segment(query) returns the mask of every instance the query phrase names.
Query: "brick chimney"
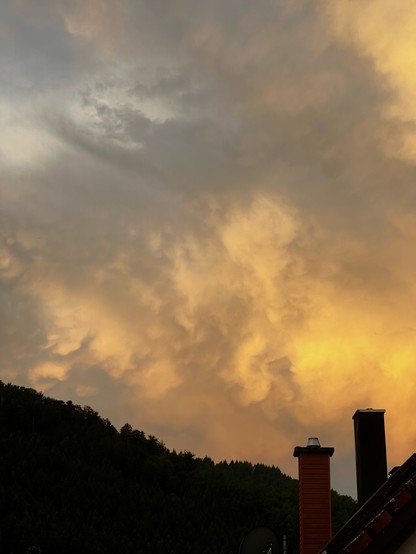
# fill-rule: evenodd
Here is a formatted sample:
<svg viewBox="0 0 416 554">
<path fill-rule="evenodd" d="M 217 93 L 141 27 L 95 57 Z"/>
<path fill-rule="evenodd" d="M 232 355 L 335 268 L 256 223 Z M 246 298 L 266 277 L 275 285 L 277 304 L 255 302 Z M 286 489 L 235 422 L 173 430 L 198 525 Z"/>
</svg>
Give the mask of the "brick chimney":
<svg viewBox="0 0 416 554">
<path fill-rule="evenodd" d="M 370 409 L 358 409 L 353 416 L 354 426 L 356 462 L 357 490 L 358 505 L 360 506 L 387 480 L 387 462 L 384 417 L 385 409 Z"/>
<path fill-rule="evenodd" d="M 320 550 L 330 539 L 332 535 L 331 501 L 330 484 L 330 458 L 334 452 L 334 448 L 321 447 L 318 438 L 309 438 L 306 447 L 295 447 L 293 456 L 298 458 L 299 476 L 299 505 L 300 527 L 300 554 L 317 554 Z"/>
</svg>

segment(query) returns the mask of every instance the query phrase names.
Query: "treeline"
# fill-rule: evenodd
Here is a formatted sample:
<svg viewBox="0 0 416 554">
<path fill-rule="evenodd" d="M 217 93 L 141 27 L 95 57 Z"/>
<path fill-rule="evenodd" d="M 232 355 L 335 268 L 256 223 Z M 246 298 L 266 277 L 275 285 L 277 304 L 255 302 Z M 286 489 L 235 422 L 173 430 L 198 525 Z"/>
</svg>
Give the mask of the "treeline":
<svg viewBox="0 0 416 554">
<path fill-rule="evenodd" d="M 49 398 L 31 389 L 0 382 L 0 554 L 167 554 L 171 553 L 236 554 L 244 535 L 258 524 L 272 527 L 276 533 L 287 535 L 290 552 L 297 552 L 298 530 L 297 481 L 283 474 L 278 468 L 246 462 L 215 463 L 209 458 L 200 459 L 187 451 L 178 453 L 171 451 L 157 438 L 134 429 L 127 423 L 118 432 L 109 421 L 100 417 L 93 409 Z M 353 499 L 333 493 L 334 528 L 340 527 L 356 508 Z"/>
</svg>

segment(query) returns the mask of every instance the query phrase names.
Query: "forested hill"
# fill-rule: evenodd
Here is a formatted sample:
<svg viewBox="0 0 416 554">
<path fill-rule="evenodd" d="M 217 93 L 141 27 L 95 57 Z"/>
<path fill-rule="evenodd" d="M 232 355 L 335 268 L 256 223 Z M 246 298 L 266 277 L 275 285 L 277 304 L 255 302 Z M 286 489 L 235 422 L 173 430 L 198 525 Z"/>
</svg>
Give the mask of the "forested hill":
<svg viewBox="0 0 416 554">
<path fill-rule="evenodd" d="M 214 463 L 210 458 L 198 459 L 190 452 L 172 452 L 156 437 L 148 436 L 126 424 L 118 432 L 109 421 L 101 418 L 93 409 L 49 398 L 31 389 L 0 382 L 0 554 L 167 554 L 172 553 L 237 554 L 240 542 L 246 533 L 256 525 L 265 525 L 287 535 L 291 553 L 297 551 L 297 481 L 283 474 L 278 468 L 246 462 Z M 355 509 L 354 500 L 333 492 L 334 527 L 341 525 Z"/>
</svg>

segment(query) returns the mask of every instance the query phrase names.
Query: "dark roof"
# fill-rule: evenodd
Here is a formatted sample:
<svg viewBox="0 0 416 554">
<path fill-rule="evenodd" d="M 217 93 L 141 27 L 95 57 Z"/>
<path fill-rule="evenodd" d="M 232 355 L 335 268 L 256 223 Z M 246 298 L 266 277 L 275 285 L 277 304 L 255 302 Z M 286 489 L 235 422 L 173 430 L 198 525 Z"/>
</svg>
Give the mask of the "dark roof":
<svg viewBox="0 0 416 554">
<path fill-rule="evenodd" d="M 403 465 L 396 469 L 380 488 L 363 504 L 351 518 L 327 544 L 319 554 L 378 554 L 382 552 L 386 554 L 393 553 L 416 529 L 416 452 Z"/>
</svg>

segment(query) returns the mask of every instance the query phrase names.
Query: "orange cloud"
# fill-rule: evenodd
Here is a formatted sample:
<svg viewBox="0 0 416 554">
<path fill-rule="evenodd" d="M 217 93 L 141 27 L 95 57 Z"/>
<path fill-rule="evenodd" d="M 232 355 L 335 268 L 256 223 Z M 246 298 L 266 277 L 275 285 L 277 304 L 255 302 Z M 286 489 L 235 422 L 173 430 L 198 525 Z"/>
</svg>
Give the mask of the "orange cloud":
<svg viewBox="0 0 416 554">
<path fill-rule="evenodd" d="M 413 414 L 415 259 L 413 100 L 413 7 L 409 1 L 398 7 L 388 0 L 373 2 L 240 2 L 237 12 L 222 1 L 197 4 L 183 0 L 149 4 L 94 0 L 61 4 L 43 2 L 39 26 L 17 25 L 12 8 L 2 7 L 13 26 L 0 50 L 11 68 L 20 76 L 20 85 L 10 78 L 0 145 L 2 170 L 0 228 L 0 352 L 1 376 L 89 404 L 121 424 L 127 421 L 165 440 L 170 447 L 196 450 L 197 454 L 275 463 L 292 472 L 291 448 L 316 434 L 346 459 L 352 450 L 351 414 L 359 407 L 386 408 L 392 463 L 401 463 L 416 436 Z M 18 2 L 19 16 L 36 13 L 33 2 Z"/>
<path fill-rule="evenodd" d="M 385 84 L 392 92 L 384 106 L 385 119 L 394 121 L 398 127 L 392 138 L 393 127 L 389 127 L 383 138 L 388 155 L 414 162 L 416 154 L 416 136 L 413 130 L 413 124 L 416 119 L 416 110 L 414 100 L 414 92 L 416 85 L 416 73 L 414 69 L 416 62 L 416 51 L 414 47 L 414 28 L 416 21 L 416 9 L 412 0 L 407 0 L 398 4 L 392 0 L 361 2 L 345 2 L 338 0 L 326 3 L 324 10 L 330 22 L 330 26 L 337 37 L 356 48 L 360 55 L 369 59 L 378 73 L 385 79 Z M 412 125 L 402 125 L 410 122 Z"/>
</svg>

